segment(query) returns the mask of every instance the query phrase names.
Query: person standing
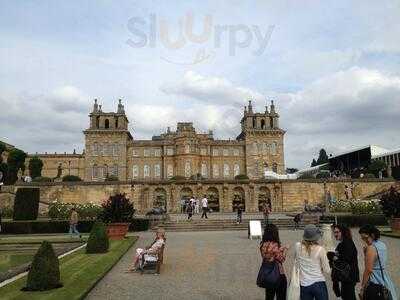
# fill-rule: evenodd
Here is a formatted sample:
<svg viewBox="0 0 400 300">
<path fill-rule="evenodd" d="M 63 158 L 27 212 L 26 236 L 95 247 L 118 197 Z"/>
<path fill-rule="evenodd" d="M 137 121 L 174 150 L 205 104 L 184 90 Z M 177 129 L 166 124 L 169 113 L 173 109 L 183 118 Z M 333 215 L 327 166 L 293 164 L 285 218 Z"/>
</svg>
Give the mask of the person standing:
<svg viewBox="0 0 400 300">
<path fill-rule="evenodd" d="M 365 269 L 363 273 L 360 294 L 360 298 L 364 300 L 376 300 L 385 299 L 383 296 L 384 287 L 389 291 L 390 295 L 389 299 L 398 300 L 395 288 L 387 270 L 387 245 L 380 240 L 380 232 L 374 225 L 366 225 L 360 228 L 359 233 L 365 244 L 364 251 L 365 265 Z"/>
<path fill-rule="evenodd" d="M 204 218 L 208 219 L 207 215 L 208 209 L 208 200 L 205 195 L 204 196 L 201 202 L 202 202 L 202 213 L 201 218 L 206 217 Z"/>
<path fill-rule="evenodd" d="M 317 244 L 321 237 L 321 233 L 315 225 L 311 224 L 304 227 L 303 240 L 301 243 L 296 243 L 295 253 L 299 268 L 300 286 L 300 300 L 328 300 L 328 292 L 325 278 L 322 272 L 329 274 L 331 273 L 326 251 L 323 247 Z"/>
<path fill-rule="evenodd" d="M 264 202 L 263 205 L 263 209 L 264 223 L 265 227 L 267 225 L 269 221 L 268 220 L 269 215 L 270 211 L 270 204 L 269 206 L 268 202 Z"/>
<path fill-rule="evenodd" d="M 188 216 L 188 220 L 192 220 L 191 219 L 193 215 L 193 207 L 189 202 L 189 204 L 186 209 L 186 211 Z"/>
<path fill-rule="evenodd" d="M 336 248 L 332 263 L 334 265 L 340 262 L 340 266 L 341 271 L 333 267 L 332 272 L 333 289 L 335 294 L 338 298 L 340 297 L 344 300 L 356 300 L 355 287 L 356 283 L 359 282 L 359 278 L 358 255 L 356 247 L 353 241 L 350 229 L 348 227 L 341 225 L 334 225 L 333 228 L 334 237 L 339 243 Z"/>
<path fill-rule="evenodd" d="M 242 222 L 242 213 L 243 211 L 241 206 L 239 205 L 237 209 L 237 224 L 241 224 Z"/>
<path fill-rule="evenodd" d="M 71 238 L 73 234 L 77 234 L 81 239 L 81 235 L 77 229 L 77 228 L 79 217 L 75 207 L 74 206 L 71 210 L 70 221 L 69 233 L 71 236 Z"/>
<path fill-rule="evenodd" d="M 195 214 L 199 214 L 200 201 L 199 198 L 196 198 L 195 203 Z"/>
<path fill-rule="evenodd" d="M 272 262 L 276 262 L 278 265 L 280 276 L 280 278 L 275 288 L 271 288 L 265 289 L 265 300 L 273 300 L 276 295 L 277 300 L 286 300 L 287 284 L 287 279 L 284 271 L 283 264 L 286 258 L 287 247 L 282 247 L 280 241 L 278 228 L 273 224 L 267 224 L 265 228 L 262 240 L 260 244 L 260 251 L 263 261 Z"/>
<path fill-rule="evenodd" d="M 295 227 L 294 228 L 295 232 L 298 228 L 299 230 L 299 223 L 301 220 L 301 214 L 299 213 L 300 214 L 296 214 L 294 218 Z"/>
</svg>

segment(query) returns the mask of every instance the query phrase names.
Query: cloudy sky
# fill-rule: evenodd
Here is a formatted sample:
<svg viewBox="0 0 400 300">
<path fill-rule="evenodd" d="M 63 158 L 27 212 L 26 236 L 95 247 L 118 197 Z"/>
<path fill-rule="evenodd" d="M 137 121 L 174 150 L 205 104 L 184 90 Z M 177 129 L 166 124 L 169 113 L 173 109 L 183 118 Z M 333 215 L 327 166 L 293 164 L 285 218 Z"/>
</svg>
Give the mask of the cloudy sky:
<svg viewBox="0 0 400 300">
<path fill-rule="evenodd" d="M 75 147 L 80 153 L 84 147 L 82 130 L 88 127 L 88 115 L 94 98 L 98 98 L 105 111 L 116 110 L 118 97 L 123 99 L 134 138 L 148 139 L 180 121 L 193 121 L 198 131 L 213 130 L 217 138 L 235 138 L 239 133 L 239 123 L 244 106 L 251 97 L 257 110 L 263 110 L 266 102 L 274 99 L 281 117 L 281 125 L 287 132 L 284 141 L 287 167 L 306 168 L 322 146 L 332 153 L 369 144 L 376 144 L 391 149 L 400 147 L 400 4 L 399 0 L 387 1 L 308 1 L 104 1 L 8 1 L 0 1 L 0 139 L 29 152 L 71 152 Z"/>
</svg>

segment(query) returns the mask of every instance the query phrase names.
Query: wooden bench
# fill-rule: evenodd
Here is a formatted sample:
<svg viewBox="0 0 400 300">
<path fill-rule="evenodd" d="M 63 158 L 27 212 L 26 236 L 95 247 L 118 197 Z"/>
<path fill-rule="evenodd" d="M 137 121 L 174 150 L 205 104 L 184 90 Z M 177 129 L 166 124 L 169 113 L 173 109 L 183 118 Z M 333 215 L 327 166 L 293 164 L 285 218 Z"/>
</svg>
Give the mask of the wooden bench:
<svg viewBox="0 0 400 300">
<path fill-rule="evenodd" d="M 144 273 L 149 274 L 160 274 L 161 265 L 163 264 L 163 258 L 165 246 L 165 243 L 164 243 L 157 253 L 157 261 L 154 262 L 150 261 L 145 261 L 144 264 L 143 268 L 141 269 L 141 273 L 144 274 Z"/>
</svg>

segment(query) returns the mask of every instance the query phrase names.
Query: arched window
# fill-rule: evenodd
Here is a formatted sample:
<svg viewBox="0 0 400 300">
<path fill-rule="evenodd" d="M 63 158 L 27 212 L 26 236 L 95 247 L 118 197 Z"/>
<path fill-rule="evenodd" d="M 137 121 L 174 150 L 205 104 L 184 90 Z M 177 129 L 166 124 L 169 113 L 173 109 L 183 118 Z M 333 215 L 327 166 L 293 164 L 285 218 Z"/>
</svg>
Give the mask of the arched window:
<svg viewBox="0 0 400 300">
<path fill-rule="evenodd" d="M 105 121 L 105 128 L 108 129 L 109 129 L 109 121 L 107 118 Z"/>
<path fill-rule="evenodd" d="M 167 177 L 169 178 L 173 177 L 173 165 L 171 164 L 170 163 L 167 167 Z"/>
<path fill-rule="evenodd" d="M 135 179 L 139 177 L 139 169 L 138 165 L 134 165 L 133 168 L 133 174 L 132 178 Z"/>
<path fill-rule="evenodd" d="M 270 119 L 270 127 L 273 128 L 274 128 L 274 124 L 272 116 Z"/>
<path fill-rule="evenodd" d="M 160 164 L 155 164 L 154 167 L 154 175 L 157 179 L 158 178 L 162 175 L 161 174 Z"/>
<path fill-rule="evenodd" d="M 93 164 L 92 171 L 92 179 L 97 179 L 99 174 L 98 173 L 98 168 L 96 164 L 94 166 Z"/>
<path fill-rule="evenodd" d="M 96 128 L 99 128 L 100 121 L 100 117 L 98 115 L 96 118 Z"/>
<path fill-rule="evenodd" d="M 201 175 L 205 178 L 208 176 L 207 171 L 207 165 L 206 163 L 202 163 L 201 168 Z"/>
<path fill-rule="evenodd" d="M 265 121 L 263 118 L 261 121 L 261 129 L 265 129 Z"/>
<path fill-rule="evenodd" d="M 224 177 L 229 177 L 230 175 L 230 168 L 229 164 L 224 164 Z"/>
<path fill-rule="evenodd" d="M 234 176 L 236 176 L 240 174 L 240 168 L 239 164 L 235 164 L 234 167 Z"/>
<path fill-rule="evenodd" d="M 253 128 L 256 128 L 256 117 L 255 119 L 253 116 L 252 121 Z"/>
<path fill-rule="evenodd" d="M 118 129 L 118 116 L 115 120 L 115 128 Z"/>
<path fill-rule="evenodd" d="M 277 143 L 275 142 L 273 142 L 270 147 L 270 150 L 272 155 L 276 155 L 277 153 Z"/>
<path fill-rule="evenodd" d="M 213 176 L 214 178 L 218 178 L 219 176 L 219 166 L 216 164 L 214 164 L 213 167 Z"/>
<path fill-rule="evenodd" d="M 185 164 L 185 177 L 190 177 L 191 175 L 191 165 L 190 161 L 186 161 Z"/>
<path fill-rule="evenodd" d="M 145 165 L 144 168 L 144 176 L 145 178 L 150 176 L 150 167 L 147 165 Z"/>
</svg>

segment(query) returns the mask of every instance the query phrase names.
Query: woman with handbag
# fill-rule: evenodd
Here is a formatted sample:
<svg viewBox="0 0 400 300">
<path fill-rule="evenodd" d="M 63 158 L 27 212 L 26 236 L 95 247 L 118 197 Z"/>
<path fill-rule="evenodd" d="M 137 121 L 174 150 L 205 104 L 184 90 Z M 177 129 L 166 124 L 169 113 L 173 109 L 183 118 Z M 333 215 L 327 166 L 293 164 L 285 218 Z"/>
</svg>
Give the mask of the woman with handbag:
<svg viewBox="0 0 400 300">
<path fill-rule="evenodd" d="M 360 298 L 364 300 L 398 300 L 396 293 L 395 288 L 386 269 L 387 255 L 387 247 L 380 239 L 380 232 L 374 225 L 366 225 L 361 227 L 359 231 L 361 238 L 366 244 L 364 248 L 365 262 L 365 268 L 362 279 L 360 294 Z"/>
<path fill-rule="evenodd" d="M 331 273 L 326 251 L 323 247 L 317 244 L 321 237 L 321 231 L 314 225 L 311 224 L 304 227 L 303 241 L 296 244 L 296 250 L 295 254 L 296 260 L 299 270 L 300 292 L 300 300 L 328 300 L 328 292 L 325 278 L 323 272 L 329 274 Z"/>
<path fill-rule="evenodd" d="M 336 248 L 331 261 L 332 273 L 333 289 L 335 294 L 338 298 L 340 297 L 344 300 L 356 300 L 355 286 L 358 281 L 359 283 L 359 278 L 358 255 L 356 247 L 353 241 L 350 229 L 343 225 L 334 225 L 333 228 L 334 237 L 339 243 Z"/>
<path fill-rule="evenodd" d="M 257 280 L 257 285 L 261 287 L 265 288 L 265 300 L 273 300 L 276 294 L 277 300 L 286 300 L 287 280 L 282 263 L 285 261 L 286 255 L 287 247 L 282 247 L 280 241 L 278 229 L 274 224 L 267 224 L 264 231 L 263 238 L 260 244 L 260 250 L 263 261 Z M 263 278 L 262 273 L 269 274 Z"/>
</svg>

